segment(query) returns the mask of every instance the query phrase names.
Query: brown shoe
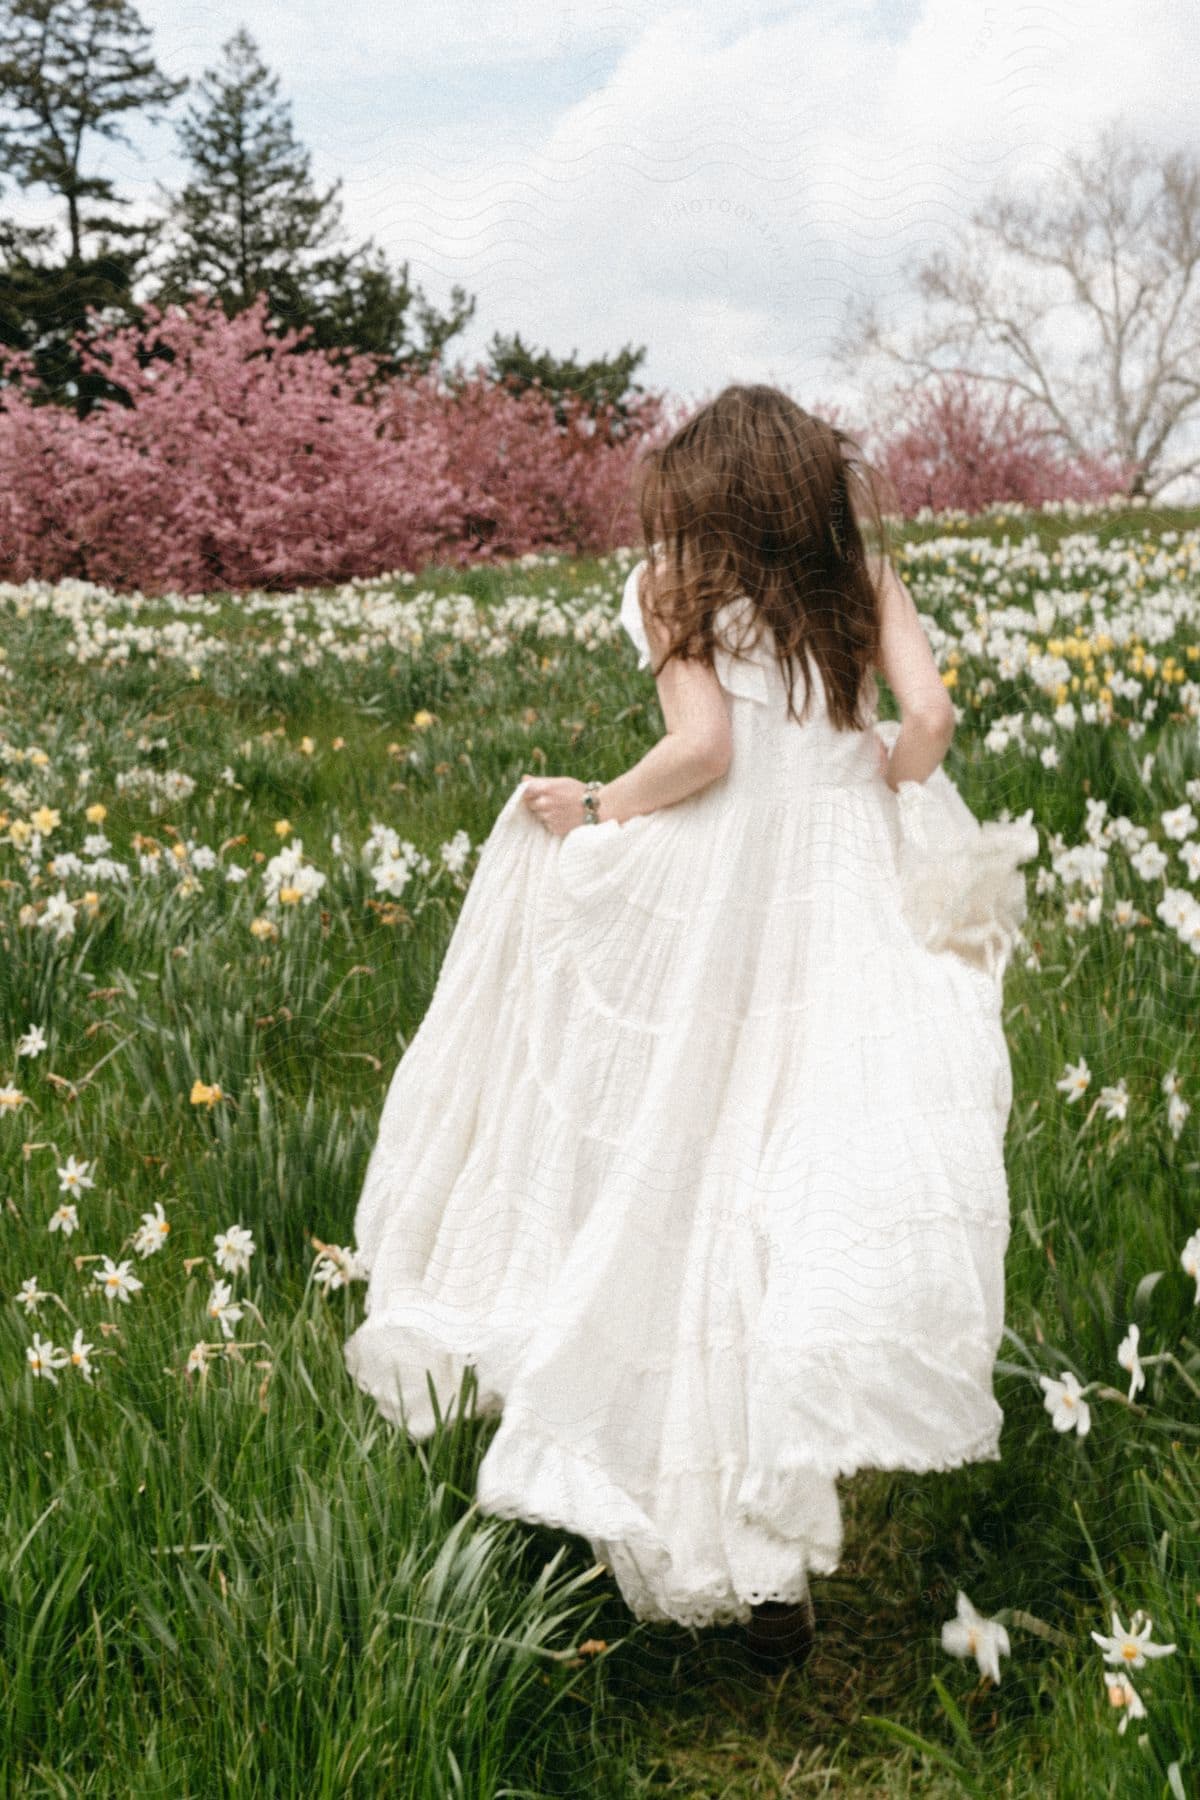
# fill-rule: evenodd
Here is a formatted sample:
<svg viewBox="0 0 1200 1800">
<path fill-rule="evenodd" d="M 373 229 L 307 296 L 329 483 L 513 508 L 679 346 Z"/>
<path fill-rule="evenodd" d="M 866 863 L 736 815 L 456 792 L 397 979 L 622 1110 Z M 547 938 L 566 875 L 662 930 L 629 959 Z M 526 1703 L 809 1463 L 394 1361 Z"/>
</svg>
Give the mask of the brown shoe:
<svg viewBox="0 0 1200 1800">
<path fill-rule="evenodd" d="M 753 1659 L 765 1664 L 787 1664 L 798 1669 L 807 1661 L 815 1642 L 815 1617 L 811 1596 L 807 1593 L 797 1602 L 768 1601 L 752 1607 L 750 1620 L 745 1627 L 746 1645 Z"/>
</svg>

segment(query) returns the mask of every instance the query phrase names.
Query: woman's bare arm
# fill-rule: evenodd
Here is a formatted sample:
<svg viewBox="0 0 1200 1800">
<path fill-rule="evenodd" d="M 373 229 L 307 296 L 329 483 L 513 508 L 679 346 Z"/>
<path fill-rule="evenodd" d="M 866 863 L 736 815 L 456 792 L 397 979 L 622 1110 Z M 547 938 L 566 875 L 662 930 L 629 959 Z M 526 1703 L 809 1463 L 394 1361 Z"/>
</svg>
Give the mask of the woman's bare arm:
<svg viewBox="0 0 1200 1800">
<path fill-rule="evenodd" d="M 886 780 L 894 790 L 902 780 L 924 781 L 940 764 L 953 737 L 956 722 L 953 705 L 940 674 L 910 593 L 890 564 L 886 564 L 879 577 L 882 630 L 878 665 L 901 708 L 901 725 L 888 762 Z"/>
<path fill-rule="evenodd" d="M 704 663 L 672 658 L 657 675 L 657 690 L 667 731 L 635 765 L 602 787 L 598 796 L 598 816 L 601 822 L 611 818 L 619 821 L 673 805 L 727 772 L 732 754 L 732 734 L 729 701 L 712 668 Z M 642 608 L 642 614 L 652 660 L 656 664 L 668 645 L 661 623 Z"/>
</svg>

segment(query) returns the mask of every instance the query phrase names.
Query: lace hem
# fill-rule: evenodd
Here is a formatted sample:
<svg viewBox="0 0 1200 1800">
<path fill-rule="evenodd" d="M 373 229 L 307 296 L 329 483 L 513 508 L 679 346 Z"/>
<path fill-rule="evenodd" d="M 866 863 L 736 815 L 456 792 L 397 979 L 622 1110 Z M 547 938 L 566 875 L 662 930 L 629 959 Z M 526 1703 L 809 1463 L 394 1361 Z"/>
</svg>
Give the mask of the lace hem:
<svg viewBox="0 0 1200 1800">
<path fill-rule="evenodd" d="M 757 1448 L 647 1467 L 633 1479 L 654 1489 L 654 1517 L 626 1486 L 612 1462 L 565 1438 L 525 1404 L 507 1404 L 500 1391 L 512 1388 L 520 1349 L 513 1344 L 488 1367 L 476 1355 L 415 1328 L 368 1321 L 346 1344 L 346 1362 L 359 1385 L 375 1396 L 384 1415 L 416 1437 L 431 1435 L 435 1423 L 427 1397 L 425 1362 L 429 1366 L 443 1419 L 454 1419 L 467 1363 L 476 1370 L 475 1418 L 502 1415 L 501 1426 L 480 1463 L 476 1496 L 481 1512 L 582 1536 L 613 1574 L 623 1598 L 636 1619 L 693 1627 L 747 1620 L 750 1607 L 771 1600 L 790 1602 L 803 1597 L 810 1575 L 835 1572 L 842 1549 L 837 1481 L 867 1468 L 945 1473 L 969 1462 L 999 1460 L 999 1416 L 958 1435 L 925 1431 L 925 1442 L 893 1453 L 853 1438 L 798 1458 L 794 1446 L 805 1430 L 796 1415 L 778 1420 L 781 1435 L 792 1441 L 792 1454 L 760 1435 Z M 398 1410 L 405 1396 L 416 1404 L 419 1383 L 424 1419 L 410 1406 L 407 1427 Z M 771 1383 L 773 1397 L 757 1410 L 779 1414 L 777 1384 Z M 725 1566 L 711 1573 L 714 1557 Z"/>
<path fill-rule="evenodd" d="M 998 1459 L 1003 1416 L 994 1396 L 964 1374 L 960 1365 L 964 1350 L 980 1365 L 991 1362 L 990 1347 L 978 1341 L 953 1344 L 937 1361 L 905 1339 L 862 1334 L 826 1351 L 789 1349 L 757 1340 L 771 1374 L 758 1382 L 760 1409 L 786 1438 L 807 1443 L 803 1462 L 781 1450 L 767 1458 L 775 1483 L 801 1473 L 839 1479 L 867 1468 L 924 1473 L 946 1472 L 969 1462 Z M 356 1383 L 375 1398 L 387 1417 L 417 1439 L 431 1435 L 435 1425 L 427 1394 L 427 1374 L 433 1376 L 443 1418 L 456 1408 L 464 1372 L 469 1365 L 476 1376 L 476 1417 L 497 1416 L 515 1379 L 524 1343 L 519 1329 L 496 1337 L 490 1345 L 480 1329 L 467 1336 L 451 1327 L 441 1332 L 392 1317 L 366 1318 L 344 1345 L 345 1362 Z M 882 1429 L 873 1442 L 856 1421 L 832 1428 L 827 1404 L 806 1407 L 803 1396 L 811 1375 L 829 1377 L 830 1392 L 844 1392 L 848 1377 L 839 1364 L 849 1351 L 858 1363 L 883 1351 L 894 1359 L 916 1359 L 945 1403 L 956 1397 L 959 1406 L 942 1405 L 943 1423 L 933 1417 L 939 1403 L 927 1397 L 927 1417 Z M 714 1477 L 746 1468 L 746 1453 L 734 1452 L 703 1461 L 655 1461 L 659 1480 L 683 1483 L 699 1476 Z M 867 1396 L 868 1381 L 860 1376 L 860 1419 L 873 1404 L 885 1420 L 888 1395 L 881 1389 Z M 569 1453 L 600 1473 L 607 1465 L 575 1443 Z M 985 1423 L 969 1426 L 969 1416 L 982 1402 L 990 1413 Z M 631 1366 L 635 1372 L 661 1373 L 663 1368 L 640 1361 Z M 762 1389 L 775 1388 L 782 1397 L 774 1404 Z M 945 1424 L 957 1412 L 958 1426 Z"/>
</svg>

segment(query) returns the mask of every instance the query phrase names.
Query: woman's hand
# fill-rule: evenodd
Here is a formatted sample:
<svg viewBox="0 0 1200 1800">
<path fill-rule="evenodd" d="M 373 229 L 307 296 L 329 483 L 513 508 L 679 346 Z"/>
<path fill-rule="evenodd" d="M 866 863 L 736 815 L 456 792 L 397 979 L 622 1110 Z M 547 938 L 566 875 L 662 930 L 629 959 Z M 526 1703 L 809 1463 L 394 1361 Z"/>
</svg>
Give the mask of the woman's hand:
<svg viewBox="0 0 1200 1800">
<path fill-rule="evenodd" d="M 573 829 L 586 823 L 583 802 L 585 787 L 583 781 L 569 777 L 550 777 L 536 778 L 521 776 L 526 785 L 522 797 L 523 803 L 543 826 L 554 835 L 565 836 Z"/>
</svg>

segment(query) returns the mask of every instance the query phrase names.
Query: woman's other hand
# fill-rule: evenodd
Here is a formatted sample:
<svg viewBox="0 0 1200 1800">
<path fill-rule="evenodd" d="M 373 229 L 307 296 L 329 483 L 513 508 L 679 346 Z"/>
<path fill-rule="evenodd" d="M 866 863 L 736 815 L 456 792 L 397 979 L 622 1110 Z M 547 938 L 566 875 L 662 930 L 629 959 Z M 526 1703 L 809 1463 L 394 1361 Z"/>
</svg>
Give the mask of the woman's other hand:
<svg viewBox="0 0 1200 1800">
<path fill-rule="evenodd" d="M 573 829 L 586 823 L 583 805 L 584 781 L 569 777 L 537 777 L 521 776 L 526 785 L 522 797 L 522 802 L 545 828 L 554 835 L 565 836 Z"/>
</svg>

